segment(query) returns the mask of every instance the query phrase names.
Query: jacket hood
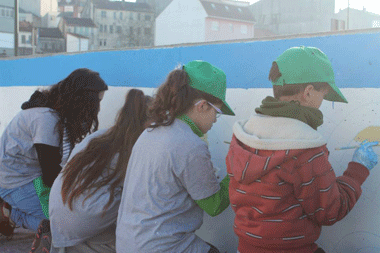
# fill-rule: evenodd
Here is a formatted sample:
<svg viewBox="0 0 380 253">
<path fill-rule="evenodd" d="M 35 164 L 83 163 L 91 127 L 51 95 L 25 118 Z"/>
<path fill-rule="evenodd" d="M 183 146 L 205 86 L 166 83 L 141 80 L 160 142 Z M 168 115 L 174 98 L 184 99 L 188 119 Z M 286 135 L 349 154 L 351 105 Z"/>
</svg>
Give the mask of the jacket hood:
<svg viewBox="0 0 380 253">
<path fill-rule="evenodd" d="M 287 118 L 262 115 L 254 115 L 248 120 L 236 122 L 233 127 L 233 137 L 230 146 L 230 150 L 226 160 L 231 166 L 234 178 L 243 184 L 249 184 L 261 178 L 273 169 L 285 168 L 293 168 L 295 163 L 297 162 L 296 157 L 306 149 L 319 147 L 327 144 L 322 135 L 306 124 L 298 120 Z"/>
</svg>

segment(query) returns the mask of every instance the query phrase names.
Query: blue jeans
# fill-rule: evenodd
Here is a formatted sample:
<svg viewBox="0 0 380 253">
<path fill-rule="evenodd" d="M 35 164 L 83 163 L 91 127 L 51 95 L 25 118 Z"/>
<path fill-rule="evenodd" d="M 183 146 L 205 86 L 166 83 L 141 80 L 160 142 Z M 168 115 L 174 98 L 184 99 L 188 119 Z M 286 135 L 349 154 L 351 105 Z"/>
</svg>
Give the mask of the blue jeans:
<svg viewBox="0 0 380 253">
<path fill-rule="evenodd" d="M 11 220 L 16 223 L 17 227 L 21 226 L 24 228 L 32 230 L 36 233 L 38 228 L 40 221 L 46 218 L 44 214 L 38 197 L 36 192 L 32 181 L 25 185 L 12 189 L 8 189 L 0 188 L 0 197 L 5 201 L 9 203 L 12 207 L 11 216 Z"/>
</svg>

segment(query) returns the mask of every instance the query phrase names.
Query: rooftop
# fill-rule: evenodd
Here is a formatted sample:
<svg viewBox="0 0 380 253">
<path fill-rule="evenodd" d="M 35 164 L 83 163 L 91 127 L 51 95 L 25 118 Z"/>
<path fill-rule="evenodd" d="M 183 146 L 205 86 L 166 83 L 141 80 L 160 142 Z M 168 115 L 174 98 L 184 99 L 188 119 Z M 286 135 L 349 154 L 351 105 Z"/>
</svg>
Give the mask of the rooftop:
<svg viewBox="0 0 380 253">
<path fill-rule="evenodd" d="M 59 28 L 39 28 L 39 37 L 51 38 L 64 39 L 63 35 Z"/>
<path fill-rule="evenodd" d="M 212 1 L 200 0 L 204 8 L 209 16 L 222 18 L 229 19 L 246 21 L 251 22 L 255 22 L 254 16 L 253 15 L 247 6 L 240 6 L 229 4 L 224 3 L 222 2 Z"/>
<path fill-rule="evenodd" d="M 126 2 L 122 1 L 116 1 L 114 2 L 106 0 L 93 0 L 94 4 L 97 9 L 116 10 L 121 11 L 119 10 L 130 11 L 135 11 L 150 12 L 154 12 L 153 8 L 148 4 L 146 3 Z"/>
<path fill-rule="evenodd" d="M 63 17 L 63 18 L 67 23 L 68 25 L 73 26 L 91 27 L 96 27 L 96 26 L 92 19 L 88 18 L 79 18 L 67 17 Z"/>
</svg>

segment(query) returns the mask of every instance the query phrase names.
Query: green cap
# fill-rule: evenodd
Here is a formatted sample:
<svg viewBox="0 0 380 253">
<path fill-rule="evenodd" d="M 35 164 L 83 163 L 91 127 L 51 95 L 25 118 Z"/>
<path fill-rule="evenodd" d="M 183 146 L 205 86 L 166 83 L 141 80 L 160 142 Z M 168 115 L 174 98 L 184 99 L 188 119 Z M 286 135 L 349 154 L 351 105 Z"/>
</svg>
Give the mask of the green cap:
<svg viewBox="0 0 380 253">
<path fill-rule="evenodd" d="M 189 76 L 189 85 L 194 88 L 198 90 L 202 91 L 215 97 L 220 99 L 223 103 L 221 110 L 223 114 L 230 115 L 235 115 L 230 107 L 225 100 L 226 92 L 226 76 L 224 72 L 220 69 L 205 61 L 195 60 L 197 61 L 192 61 L 186 64 L 183 68 Z"/>
<path fill-rule="evenodd" d="M 279 70 L 282 75 L 276 82 L 272 82 L 273 85 L 278 85 L 283 86 L 284 84 L 299 84 L 308 83 L 325 82 L 329 84 L 332 89 L 325 97 L 326 100 L 338 102 L 343 102 L 347 103 L 346 99 L 335 84 L 334 74 L 331 63 L 326 55 L 320 49 L 313 47 L 307 47 L 301 46 L 299 47 L 293 47 L 288 49 L 279 56 L 276 60 Z"/>
</svg>

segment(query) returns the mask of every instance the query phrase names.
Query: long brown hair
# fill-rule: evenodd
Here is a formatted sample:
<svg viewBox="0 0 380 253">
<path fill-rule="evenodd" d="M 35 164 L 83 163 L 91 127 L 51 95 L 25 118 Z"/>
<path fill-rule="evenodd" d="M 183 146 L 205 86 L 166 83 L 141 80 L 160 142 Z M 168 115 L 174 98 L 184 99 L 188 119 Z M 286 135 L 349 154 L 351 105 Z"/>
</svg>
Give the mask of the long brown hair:
<svg viewBox="0 0 380 253">
<path fill-rule="evenodd" d="M 147 106 L 151 98 L 145 95 L 142 91 L 135 89 L 131 89 L 128 93 L 124 104 L 118 114 L 115 125 L 102 135 L 91 140 L 85 149 L 74 156 L 65 167 L 63 171 L 62 196 L 63 204 L 67 203 L 72 211 L 72 204 L 74 199 L 89 189 L 93 190 L 85 199 L 85 200 L 93 195 L 97 190 L 113 181 L 110 186 L 110 198 L 108 202 L 104 207 L 104 211 L 113 203 L 115 189 L 124 179 L 130 155 L 134 144 L 142 132 L 144 131 L 147 120 Z M 111 163 L 116 154 L 118 154 L 118 160 L 115 168 L 110 168 Z M 107 176 L 99 178 L 106 173 Z"/>
<path fill-rule="evenodd" d="M 204 92 L 191 87 L 189 84 L 189 78 L 187 73 L 182 69 L 176 69 L 170 72 L 166 80 L 159 88 L 149 109 L 149 114 L 153 123 L 150 127 L 155 128 L 161 126 L 168 126 L 172 124 L 176 117 L 188 111 L 193 106 L 196 99 L 203 99 L 214 104 L 218 104 L 223 103 L 220 99 Z"/>
</svg>

